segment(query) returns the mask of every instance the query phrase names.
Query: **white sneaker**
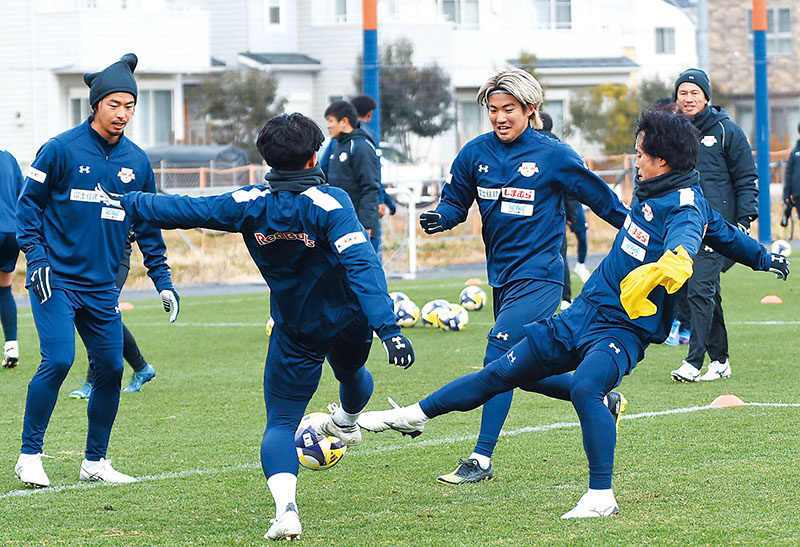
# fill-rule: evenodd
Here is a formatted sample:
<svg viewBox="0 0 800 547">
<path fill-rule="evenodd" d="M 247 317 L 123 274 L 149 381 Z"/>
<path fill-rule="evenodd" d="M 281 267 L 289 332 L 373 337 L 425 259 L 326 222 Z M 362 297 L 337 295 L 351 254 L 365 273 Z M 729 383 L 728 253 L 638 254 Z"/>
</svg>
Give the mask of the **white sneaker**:
<svg viewBox="0 0 800 547">
<path fill-rule="evenodd" d="M 674 382 L 697 382 L 700 376 L 700 370 L 696 368 L 684 359 L 681 366 L 677 369 L 671 371 L 671 376 Z"/>
<path fill-rule="evenodd" d="M 573 268 L 573 272 L 581 279 L 582 283 L 586 283 L 591 275 L 590 270 L 586 267 L 584 263 L 576 263 L 575 267 Z"/>
<path fill-rule="evenodd" d="M 99 461 L 91 461 L 84 459 L 81 465 L 79 477 L 80 481 L 95 481 L 104 482 L 112 484 L 121 484 L 137 482 L 134 477 L 121 473 L 113 469 L 111 465 L 111 461 L 104 458 Z"/>
<path fill-rule="evenodd" d="M 563 311 L 570 307 L 572 304 L 572 302 L 566 300 L 562 300 L 560 306 L 560 310 Z"/>
<path fill-rule="evenodd" d="M 329 407 L 332 413 L 323 417 L 312 419 L 310 424 L 314 429 L 318 433 L 325 436 L 332 436 L 338 438 L 345 446 L 353 446 L 359 444 L 362 440 L 362 436 L 358 424 L 354 424 L 349 426 L 341 426 L 335 423 L 333 419 L 333 414 L 338 406 L 333 403 Z"/>
<path fill-rule="evenodd" d="M 731 368 L 728 359 L 722 362 L 716 360 L 711 362 L 706 373 L 699 378 L 702 381 L 711 381 L 726 378 L 730 378 L 731 374 Z"/>
<path fill-rule="evenodd" d="M 588 492 L 584 494 L 574 508 L 561 516 L 561 519 L 581 518 L 602 517 L 619 514 L 619 508 L 612 491 L 608 489 L 608 494 L 601 494 L 597 492 Z"/>
<path fill-rule="evenodd" d="M 43 468 L 41 459 L 43 455 L 41 452 L 36 454 L 20 454 L 17 462 L 14 468 L 14 473 L 25 486 L 35 488 L 42 488 L 50 486 L 50 481 Z"/>
<path fill-rule="evenodd" d="M 19 346 L 17 340 L 6 341 L 4 347 L 4 352 L 3 356 L 2 365 L 5 368 L 12 368 L 16 367 L 18 363 L 19 353 Z"/>
<path fill-rule="evenodd" d="M 298 539 L 302 532 L 302 528 L 297 510 L 293 503 L 289 503 L 283 513 L 278 517 L 270 521 L 272 525 L 264 536 L 265 539 L 272 540 L 291 540 Z"/>
<path fill-rule="evenodd" d="M 360 415 L 358 421 L 358 425 L 365 430 L 376 433 L 391 429 L 413 438 L 419 436 L 422 432 L 424 428 L 424 422 L 418 423 L 411 423 L 406 417 L 406 407 L 401 407 L 390 398 L 389 401 L 394 408 L 390 410 L 365 412 Z"/>
</svg>

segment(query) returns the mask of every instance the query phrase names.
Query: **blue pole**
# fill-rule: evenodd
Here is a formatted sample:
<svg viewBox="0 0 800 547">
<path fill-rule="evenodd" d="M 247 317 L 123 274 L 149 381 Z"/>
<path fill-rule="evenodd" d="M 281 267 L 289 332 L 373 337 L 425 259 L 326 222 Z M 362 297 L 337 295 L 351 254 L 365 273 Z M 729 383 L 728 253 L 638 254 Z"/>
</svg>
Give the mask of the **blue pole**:
<svg viewBox="0 0 800 547">
<path fill-rule="evenodd" d="M 757 150 L 757 165 L 759 192 L 759 241 L 768 244 L 771 240 L 770 180 L 770 139 L 768 97 L 766 40 L 767 23 L 766 0 L 753 0 L 752 19 L 753 23 L 755 87 L 756 142 Z"/>
<path fill-rule="evenodd" d="M 377 0 L 363 0 L 363 93 L 370 96 L 375 100 L 377 107 L 373 112 L 369 127 L 375 138 L 377 144 L 381 142 L 381 118 L 380 114 L 381 106 L 380 98 L 379 77 L 380 64 L 378 52 L 378 41 Z"/>
</svg>

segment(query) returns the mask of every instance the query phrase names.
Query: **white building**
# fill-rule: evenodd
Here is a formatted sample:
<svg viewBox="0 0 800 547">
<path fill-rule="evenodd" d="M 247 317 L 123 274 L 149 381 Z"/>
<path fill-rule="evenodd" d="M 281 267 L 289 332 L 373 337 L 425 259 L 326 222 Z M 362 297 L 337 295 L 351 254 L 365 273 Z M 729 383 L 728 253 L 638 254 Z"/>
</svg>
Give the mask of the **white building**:
<svg viewBox="0 0 800 547">
<path fill-rule="evenodd" d="M 97 71 L 118 60 L 124 53 L 135 52 L 139 60 L 136 74 L 139 90 L 136 114 L 126 133 L 138 144 L 144 147 L 183 141 L 185 131 L 183 83 L 187 75 L 209 72 L 211 63 L 208 13 L 196 8 L 190 1 L 162 0 L 16 0 L 3 3 L 3 16 L 0 20 L 0 147 L 7 149 L 22 163 L 29 163 L 40 146 L 49 138 L 83 121 L 88 115 L 88 89 L 82 79 L 83 73 Z"/>
<path fill-rule="evenodd" d="M 279 82 L 278 93 L 287 99 L 287 110 L 303 112 L 323 124 L 322 114 L 329 101 L 358 94 L 353 81 L 362 47 L 362 0 L 20 0 L 6 3 L 0 28 L 0 145 L 28 162 L 44 140 L 85 118 L 87 90 L 80 75 L 106 66 L 131 50 L 141 59 L 136 73 L 140 88 L 139 106 L 128 135 L 144 147 L 171 142 L 195 142 L 196 121 L 190 119 L 191 105 L 184 105 L 183 87 L 211 70 L 212 57 L 228 67 L 247 66 L 276 74 Z M 657 76 L 668 82 L 681 70 L 696 63 L 694 25 L 681 10 L 664 0 L 378 0 L 380 45 L 404 37 L 413 43 L 415 65 L 436 63 L 450 75 L 456 98 L 457 126 L 420 153 L 425 159 L 448 163 L 466 140 L 488 129 L 488 121 L 474 99 L 478 87 L 491 73 L 508 66 L 524 52 L 537 56 L 537 71 L 545 86 L 545 109 L 553 115 L 559 133 L 572 95 L 582 88 L 607 82 L 634 85 L 642 78 Z M 584 154 L 596 153 L 575 135 L 570 141 Z"/>
</svg>

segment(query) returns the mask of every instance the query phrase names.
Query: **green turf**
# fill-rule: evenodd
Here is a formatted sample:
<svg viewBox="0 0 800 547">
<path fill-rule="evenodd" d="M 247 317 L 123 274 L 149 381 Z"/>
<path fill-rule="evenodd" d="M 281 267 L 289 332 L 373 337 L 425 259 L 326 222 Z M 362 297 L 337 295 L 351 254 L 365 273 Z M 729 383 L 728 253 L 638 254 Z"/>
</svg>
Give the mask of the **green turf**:
<svg viewBox="0 0 800 547">
<path fill-rule="evenodd" d="M 415 441 L 392 434 L 365 435 L 365 443 L 350 450 L 339 465 L 325 472 L 301 470 L 298 499 L 306 544 L 343 545 L 794 545 L 800 544 L 800 510 L 797 432 L 800 428 L 797 407 L 749 407 L 651 416 L 622 421 L 613 486 L 622 512 L 614 518 L 562 521 L 558 517 L 572 507 L 588 485 L 587 467 L 572 405 L 518 392 L 494 457 L 496 477 L 492 482 L 455 487 L 435 483 L 435 476 L 451 471 L 472 450 L 481 412 L 456 413 L 435 419 Z M 157 378 L 138 394 L 123 394 L 108 456 L 119 470 L 149 479 L 133 485 L 84 488 L 77 481 L 86 432 L 86 402 L 67 399 L 67 393 L 81 384 L 87 361 L 82 349 L 62 390 L 45 441 L 45 467 L 55 488 L 25 495 L 12 470 L 18 451 L 26 388 L 38 362 L 36 337 L 29 310 L 20 310 L 21 367 L 0 371 L 0 442 L 4 446 L 0 477 L 0 545 L 259 545 L 274 510 L 259 463 L 259 447 L 264 425 L 262 386 L 267 295 L 183 298 L 180 322 L 170 326 L 157 301 L 138 303 L 124 318 L 157 371 Z M 772 275 L 737 267 L 724 277 L 725 310 L 731 344 L 732 379 L 688 385 L 671 383 L 668 372 L 685 356 L 686 347 L 653 347 L 620 389 L 629 398 L 628 416 L 708 404 L 719 394 L 733 393 L 752 403 L 800 403 L 800 377 L 794 345 L 800 322 L 800 298 L 793 282 L 777 282 Z M 413 402 L 449 380 L 479 368 L 492 311 L 470 312 L 470 326 L 460 334 L 415 327 L 406 331 L 415 344 L 418 362 L 407 372 L 386 364 L 383 350 L 376 343 L 369 365 L 376 380 L 371 409 L 386 408 L 388 394 L 402 404 Z M 432 298 L 456 299 L 464 279 L 393 283 L 391 289 L 404 291 L 420 305 Z M 319 411 L 337 398 L 337 387 L 328 369 L 308 411 Z M 758 300 L 770 293 L 780 295 L 784 305 L 761 305 Z M 565 423 L 559 428 L 525 432 L 523 428 Z"/>
</svg>

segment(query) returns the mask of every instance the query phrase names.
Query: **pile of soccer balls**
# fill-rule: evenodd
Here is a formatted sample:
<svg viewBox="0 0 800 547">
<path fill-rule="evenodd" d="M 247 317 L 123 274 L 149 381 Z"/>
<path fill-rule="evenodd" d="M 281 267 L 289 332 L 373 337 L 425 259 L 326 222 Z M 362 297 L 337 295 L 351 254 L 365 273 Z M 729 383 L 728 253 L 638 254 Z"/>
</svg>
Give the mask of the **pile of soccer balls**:
<svg viewBox="0 0 800 547">
<path fill-rule="evenodd" d="M 422 326 L 430 328 L 439 328 L 445 331 L 454 332 L 464 330 L 469 322 L 468 311 L 477 311 L 483 308 L 486 302 L 486 294 L 480 287 L 471 285 L 461 291 L 458 304 L 449 302 L 443 299 L 437 299 L 427 302 L 421 309 L 403 292 L 391 292 L 390 296 L 394 303 L 394 311 L 398 325 L 405 328 L 412 327 L 419 322 Z"/>
</svg>

